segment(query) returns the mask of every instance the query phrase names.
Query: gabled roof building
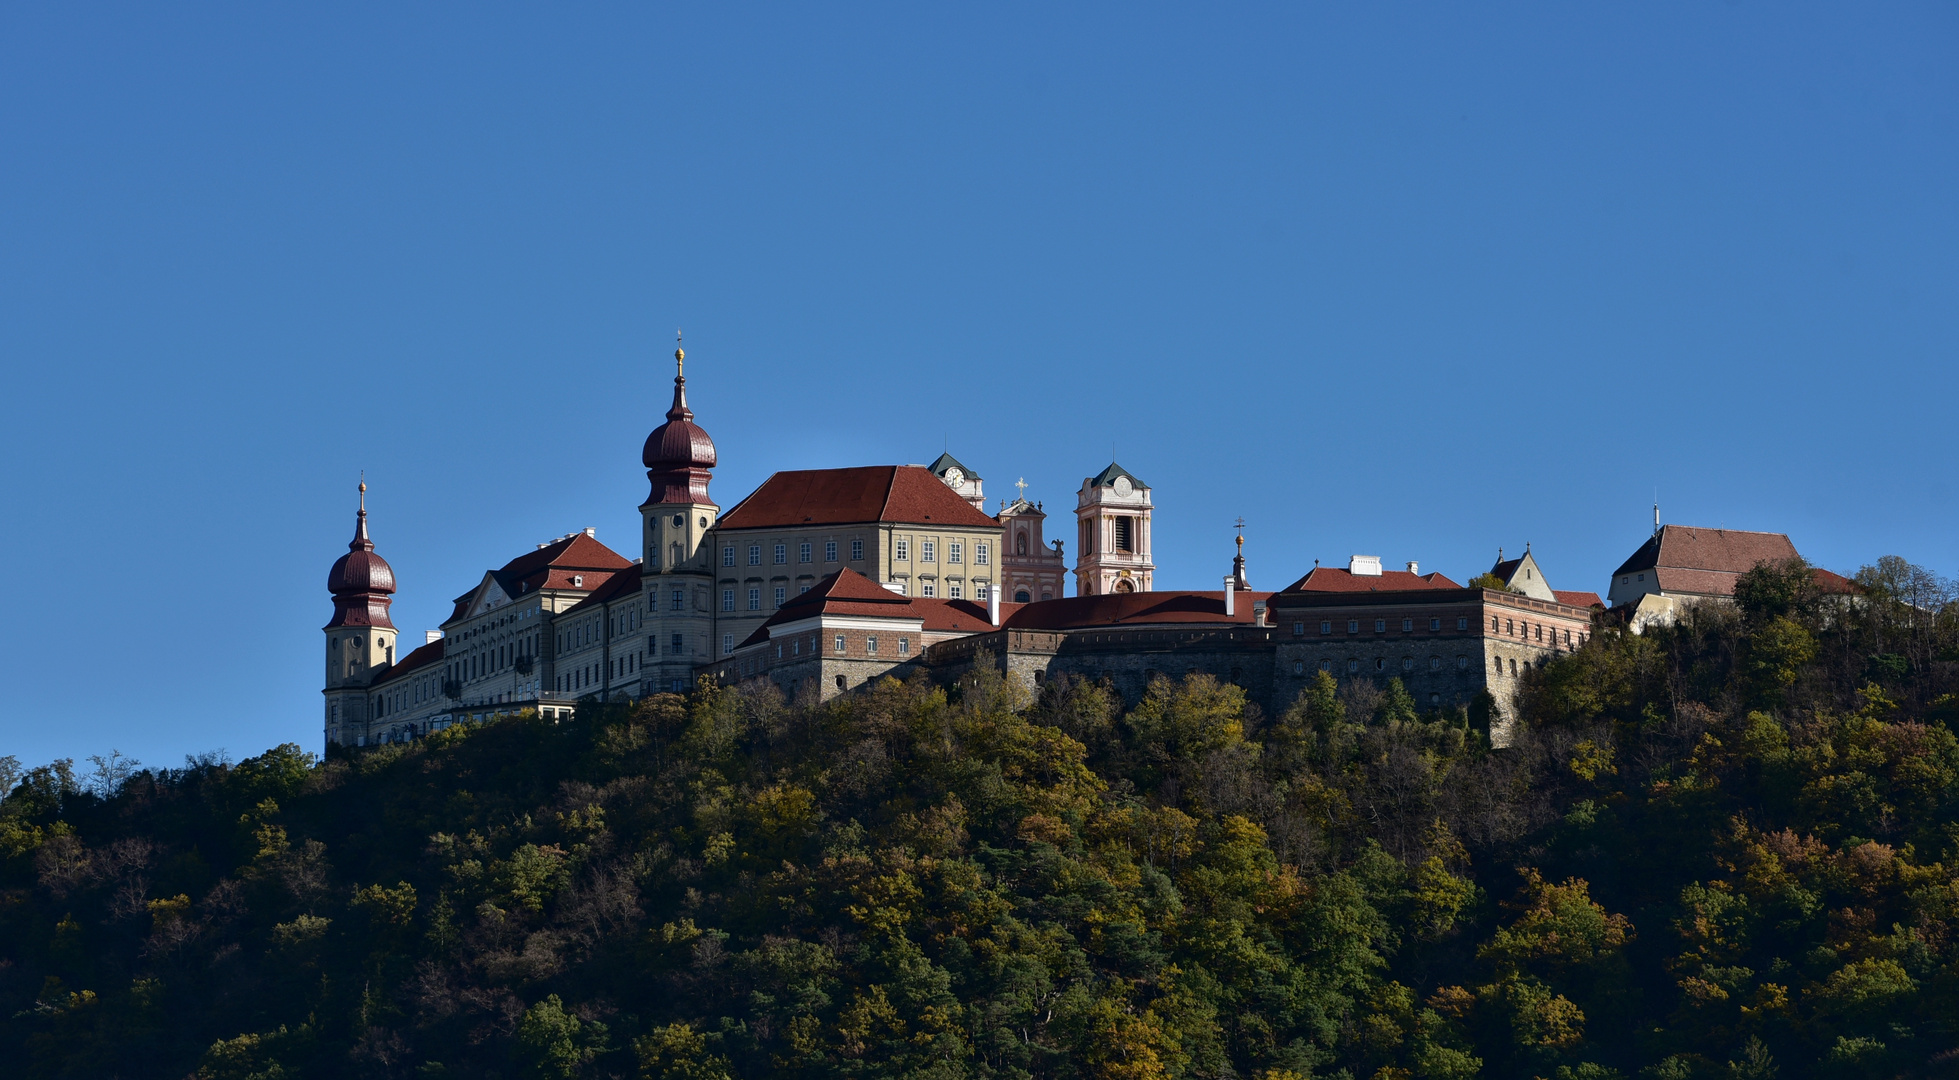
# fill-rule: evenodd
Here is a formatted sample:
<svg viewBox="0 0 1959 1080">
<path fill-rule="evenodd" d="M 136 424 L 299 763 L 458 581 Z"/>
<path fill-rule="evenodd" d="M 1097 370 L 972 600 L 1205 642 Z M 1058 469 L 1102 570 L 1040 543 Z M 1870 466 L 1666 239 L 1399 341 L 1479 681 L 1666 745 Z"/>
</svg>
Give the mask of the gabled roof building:
<svg viewBox="0 0 1959 1080">
<path fill-rule="evenodd" d="M 1787 534 L 1658 524 L 1657 508 L 1655 532 L 1613 574 L 1608 592 L 1609 607 L 1622 614 L 1633 631 L 1673 621 L 1685 605 L 1701 603 L 1731 603 L 1738 578 L 1759 564 L 1781 564 L 1801 557 Z M 1817 567 L 1811 571 L 1821 593 L 1846 596 L 1858 590 L 1852 581 Z"/>
</svg>

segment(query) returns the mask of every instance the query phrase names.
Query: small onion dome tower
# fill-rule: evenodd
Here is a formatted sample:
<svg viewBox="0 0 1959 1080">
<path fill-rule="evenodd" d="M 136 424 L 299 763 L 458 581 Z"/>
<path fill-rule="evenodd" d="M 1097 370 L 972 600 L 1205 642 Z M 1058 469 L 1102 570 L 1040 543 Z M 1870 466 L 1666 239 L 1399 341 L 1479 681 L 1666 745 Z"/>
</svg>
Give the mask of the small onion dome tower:
<svg viewBox="0 0 1959 1080">
<path fill-rule="evenodd" d="M 672 404 L 666 414 L 667 422 L 654 429 L 644 444 L 642 459 L 651 485 L 646 505 L 704 503 L 709 502 L 708 483 L 717 459 L 714 443 L 706 431 L 693 422 L 694 415 L 686 401 L 683 350 L 678 347 L 674 355 L 677 367 Z"/>
<path fill-rule="evenodd" d="M 366 486 L 363 481 L 359 486 L 360 500 L 355 536 L 349 545 L 349 551 L 334 562 L 326 585 L 333 596 L 334 614 L 326 629 L 342 627 L 361 627 L 394 630 L 388 611 L 395 588 L 395 579 L 390 565 L 375 552 L 375 546 L 368 537 L 364 501 Z"/>
<path fill-rule="evenodd" d="M 1247 578 L 1245 558 L 1243 553 L 1244 543 L 1244 537 L 1241 530 L 1236 537 L 1236 545 L 1237 551 L 1232 564 L 1233 587 L 1235 591 L 1246 592 L 1252 590 Z M 1239 529 L 1244 528 L 1240 519 Z"/>
</svg>

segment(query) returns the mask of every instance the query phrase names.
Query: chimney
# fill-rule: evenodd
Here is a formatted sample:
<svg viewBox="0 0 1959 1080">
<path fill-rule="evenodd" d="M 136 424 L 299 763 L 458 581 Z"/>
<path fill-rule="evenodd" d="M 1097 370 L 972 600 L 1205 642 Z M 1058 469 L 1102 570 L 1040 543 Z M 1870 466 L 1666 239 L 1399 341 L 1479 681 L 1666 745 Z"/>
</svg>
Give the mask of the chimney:
<svg viewBox="0 0 1959 1080">
<path fill-rule="evenodd" d="M 588 527 L 582 530 L 587 537 L 596 539 L 596 530 L 592 527 Z"/>
<path fill-rule="evenodd" d="M 1407 572 L 1412 575 L 1419 575 L 1418 562 L 1411 560 L 1406 563 Z"/>
<path fill-rule="evenodd" d="M 443 638 L 443 632 L 439 630 L 427 630 L 425 633 L 425 644 L 431 644 Z"/>
<path fill-rule="evenodd" d="M 1002 586 L 998 584 L 988 586 L 988 596 L 987 603 L 989 620 L 992 626 L 998 629 L 1002 624 L 1001 601 Z"/>
<path fill-rule="evenodd" d="M 1355 576 L 1382 576 L 1381 558 L 1377 556 L 1354 555 L 1350 557 L 1349 573 Z"/>
<path fill-rule="evenodd" d="M 1254 626 L 1263 627 L 1268 625 L 1267 621 L 1268 609 L 1266 601 L 1255 601 L 1253 605 L 1254 621 Z"/>
<path fill-rule="evenodd" d="M 1223 595 L 1224 613 L 1227 617 L 1235 617 L 1235 577 L 1228 576 L 1223 579 L 1224 585 Z"/>
</svg>

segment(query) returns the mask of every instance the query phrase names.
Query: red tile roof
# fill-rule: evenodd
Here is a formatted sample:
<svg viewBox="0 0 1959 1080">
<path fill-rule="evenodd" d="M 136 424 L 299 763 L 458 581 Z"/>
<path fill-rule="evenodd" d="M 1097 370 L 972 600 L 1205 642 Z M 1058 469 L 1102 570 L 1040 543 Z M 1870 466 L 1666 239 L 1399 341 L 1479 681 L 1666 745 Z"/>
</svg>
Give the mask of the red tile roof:
<svg viewBox="0 0 1959 1080">
<path fill-rule="evenodd" d="M 1167 591 L 1068 597 L 1016 605 L 1003 605 L 1003 625 L 1010 629 L 1049 630 L 1159 623 L 1226 623 L 1249 624 L 1254 620 L 1253 602 L 1265 600 L 1273 594 L 1258 591 L 1240 592 L 1234 597 L 1234 613 L 1228 617 L 1224 614 L 1223 591 Z"/>
<path fill-rule="evenodd" d="M 1442 589 L 1459 589 L 1463 587 L 1439 573 L 1419 575 L 1403 571 L 1385 570 L 1379 576 L 1355 575 L 1342 568 L 1320 566 L 1315 568 L 1283 591 L 1290 592 L 1397 592 Z"/>
<path fill-rule="evenodd" d="M 922 466 L 867 466 L 850 468 L 787 471 L 777 472 L 718 521 L 721 528 L 732 529 L 881 522 L 945 525 L 999 529 L 999 524 L 964 500 Z"/>
<path fill-rule="evenodd" d="M 592 607 L 597 607 L 626 595 L 637 595 L 641 589 L 642 579 L 641 566 L 633 565 L 623 571 L 607 575 L 606 579 L 577 603 L 561 612 L 560 616 Z"/>
<path fill-rule="evenodd" d="M 925 631 L 981 633 L 993 629 L 985 605 L 962 599 L 906 597 L 891 591 L 847 567 L 819 581 L 812 589 L 786 602 L 738 646 L 745 647 L 768 639 L 771 626 L 823 615 L 919 620 Z"/>
<path fill-rule="evenodd" d="M 1584 608 L 1605 608 L 1604 602 L 1595 592 L 1581 591 L 1553 590 L 1557 602 L 1568 606 Z"/>
<path fill-rule="evenodd" d="M 1786 534 L 1665 525 L 1656 536 L 1650 538 L 1614 573 L 1615 577 L 1629 572 L 1667 567 L 1735 576 L 1762 562 L 1777 562 L 1798 558 L 1798 552 Z M 1732 580 L 1720 593 L 1732 594 Z M 1683 587 L 1685 591 L 1710 591 Z"/>
<path fill-rule="evenodd" d="M 1864 593 L 1864 588 L 1852 580 L 1836 573 L 1819 568 L 1812 568 L 1812 577 L 1820 592 L 1827 594 L 1853 595 Z"/>
<path fill-rule="evenodd" d="M 633 566 L 632 562 L 585 533 L 579 532 L 514 559 L 490 574 L 512 599 L 541 589 L 574 590 L 596 590 L 604 584 L 612 572 Z M 473 588 L 454 600 L 455 606 L 449 621 L 465 617 L 470 600 L 476 595 L 477 589 Z M 571 583 L 574 575 L 584 578 L 582 586 Z"/>
<path fill-rule="evenodd" d="M 444 657 L 446 639 L 438 638 L 419 647 L 402 658 L 397 664 L 377 672 L 370 682 L 370 687 L 380 687 L 414 673 L 420 669 L 440 662 Z"/>
</svg>

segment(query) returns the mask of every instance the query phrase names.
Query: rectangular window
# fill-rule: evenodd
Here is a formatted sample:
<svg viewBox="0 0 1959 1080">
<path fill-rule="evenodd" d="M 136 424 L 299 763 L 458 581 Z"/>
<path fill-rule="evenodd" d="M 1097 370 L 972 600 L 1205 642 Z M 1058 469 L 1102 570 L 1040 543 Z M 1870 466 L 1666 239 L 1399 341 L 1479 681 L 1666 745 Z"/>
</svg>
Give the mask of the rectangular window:
<svg viewBox="0 0 1959 1080">
<path fill-rule="evenodd" d="M 1405 618 L 1402 621 L 1402 633 L 1413 632 L 1413 620 Z"/>
<path fill-rule="evenodd" d="M 842 634 L 836 634 L 834 640 L 834 650 L 836 654 L 841 655 L 846 652 L 846 647 L 845 636 Z"/>
<path fill-rule="evenodd" d="M 957 541 L 953 541 L 948 543 L 948 562 L 954 564 L 961 564 L 963 561 L 963 544 Z"/>
<path fill-rule="evenodd" d="M 798 596 L 807 593 L 813 587 L 811 583 L 804 582 L 799 584 L 798 591 Z"/>
<path fill-rule="evenodd" d="M 1432 617 L 1429 621 L 1429 629 L 1432 631 L 1439 631 L 1441 628 L 1441 619 Z"/>
<path fill-rule="evenodd" d="M 984 582 L 978 582 L 975 586 L 975 599 L 982 602 L 988 601 L 990 592 L 988 583 Z"/>
<path fill-rule="evenodd" d="M 851 561 L 860 561 L 864 558 L 863 551 L 863 540 L 854 538 L 851 542 Z"/>
<path fill-rule="evenodd" d="M 750 545 L 748 555 L 748 565 L 753 566 L 757 566 L 761 565 L 761 549 L 760 545 Z"/>
<path fill-rule="evenodd" d="M 893 558 L 897 561 L 909 561 L 909 538 L 895 538 Z M 856 542 L 853 542 L 853 557 L 856 558 Z"/>
<path fill-rule="evenodd" d="M 825 563 L 834 563 L 838 561 L 838 549 L 836 541 L 826 541 L 824 559 Z"/>
<path fill-rule="evenodd" d="M 1320 634 L 1327 635 L 1332 632 L 1332 622 L 1323 620 L 1320 624 Z"/>
<path fill-rule="evenodd" d="M 982 543 L 975 544 L 975 565 L 989 565 L 990 552 L 988 543 Z"/>
<path fill-rule="evenodd" d="M 761 609 L 761 591 L 759 587 L 751 587 L 748 591 L 748 609 L 752 611 Z"/>
<path fill-rule="evenodd" d="M 928 539 L 921 542 L 921 562 L 931 563 L 936 561 L 935 554 L 935 540 Z"/>
<path fill-rule="evenodd" d="M 898 640 L 897 653 L 900 657 L 908 655 L 909 647 L 909 638 L 901 636 Z"/>
<path fill-rule="evenodd" d="M 685 594 L 683 589 L 672 589 L 670 595 L 670 609 L 676 611 L 684 610 L 685 602 Z"/>
<path fill-rule="evenodd" d="M 813 546 L 809 541 L 800 542 L 799 549 L 799 562 L 807 564 L 813 561 Z"/>
<path fill-rule="evenodd" d="M 1358 620 L 1349 620 L 1348 625 L 1347 632 L 1351 634 L 1358 633 L 1360 628 L 1360 624 Z"/>
<path fill-rule="evenodd" d="M 773 592 L 774 606 L 779 607 L 786 601 L 786 586 L 779 585 L 774 587 Z"/>
<path fill-rule="evenodd" d="M 684 655 L 685 651 L 685 639 L 683 633 L 674 633 L 671 638 L 671 655 Z"/>
<path fill-rule="evenodd" d="M 722 553 L 722 565 L 728 567 L 736 566 L 736 550 L 733 545 L 723 546 Z"/>
<path fill-rule="evenodd" d="M 782 565 L 787 563 L 787 544 L 778 542 L 773 547 L 773 562 L 777 565 Z"/>
<path fill-rule="evenodd" d="M 1491 616 L 1491 631 L 1496 632 L 1500 630 L 1500 619 L 1496 616 Z"/>
<path fill-rule="evenodd" d="M 878 639 L 875 635 L 867 636 L 866 643 L 866 654 L 872 656 L 877 656 L 879 649 L 879 644 Z"/>
<path fill-rule="evenodd" d="M 958 581 L 953 581 L 948 583 L 948 597 L 955 599 L 962 598 L 962 583 Z"/>
<path fill-rule="evenodd" d="M 1381 619 L 1376 619 L 1374 625 L 1374 632 L 1379 633 L 1385 632 L 1386 628 L 1386 621 Z"/>
<path fill-rule="evenodd" d="M 734 645 L 734 636 L 730 633 L 724 633 L 722 641 L 722 645 L 721 652 L 725 656 L 733 652 Z"/>
<path fill-rule="evenodd" d="M 921 584 L 921 597 L 936 597 L 936 587 L 935 582 L 927 580 Z"/>
<path fill-rule="evenodd" d="M 1467 629 L 1468 621 L 1467 616 L 1457 618 L 1457 630 L 1462 631 Z"/>
<path fill-rule="evenodd" d="M 735 610 L 735 590 L 731 588 L 724 588 L 722 592 L 722 611 L 727 612 L 731 612 Z"/>
</svg>

